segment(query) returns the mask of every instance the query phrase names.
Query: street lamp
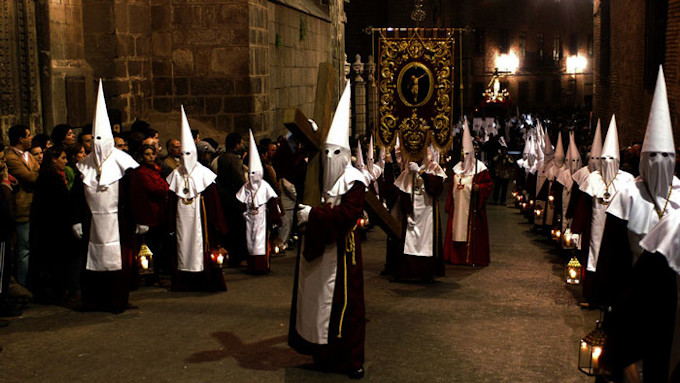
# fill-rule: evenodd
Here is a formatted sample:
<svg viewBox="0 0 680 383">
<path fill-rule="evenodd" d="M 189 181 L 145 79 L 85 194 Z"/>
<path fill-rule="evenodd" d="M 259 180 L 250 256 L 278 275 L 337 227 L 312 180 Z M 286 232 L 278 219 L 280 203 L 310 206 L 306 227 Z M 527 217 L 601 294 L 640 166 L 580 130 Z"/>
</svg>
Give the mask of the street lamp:
<svg viewBox="0 0 680 383">
<path fill-rule="evenodd" d="M 577 91 L 576 74 L 584 72 L 587 66 L 587 60 L 585 57 L 578 55 L 572 55 L 567 58 L 566 63 L 566 72 L 572 76 L 573 86 L 574 87 L 573 92 L 574 100 L 574 104 L 576 104 L 577 96 Z"/>
<path fill-rule="evenodd" d="M 502 54 L 496 57 L 495 62 L 495 66 L 499 73 L 508 73 L 512 74 L 515 73 L 519 66 L 519 59 L 513 51 L 508 54 Z"/>
</svg>

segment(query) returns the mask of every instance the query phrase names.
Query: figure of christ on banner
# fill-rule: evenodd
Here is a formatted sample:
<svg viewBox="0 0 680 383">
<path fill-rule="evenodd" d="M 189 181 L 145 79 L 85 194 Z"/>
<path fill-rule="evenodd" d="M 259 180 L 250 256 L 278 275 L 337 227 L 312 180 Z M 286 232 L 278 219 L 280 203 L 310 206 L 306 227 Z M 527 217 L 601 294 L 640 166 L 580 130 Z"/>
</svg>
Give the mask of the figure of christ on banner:
<svg viewBox="0 0 680 383">
<path fill-rule="evenodd" d="M 431 71 L 424 65 L 418 62 L 412 62 L 406 66 L 400 71 L 397 83 L 400 98 L 403 103 L 409 106 L 414 107 L 421 106 L 427 103 L 431 98 L 433 91 L 432 85 L 433 81 L 433 77 Z"/>
</svg>

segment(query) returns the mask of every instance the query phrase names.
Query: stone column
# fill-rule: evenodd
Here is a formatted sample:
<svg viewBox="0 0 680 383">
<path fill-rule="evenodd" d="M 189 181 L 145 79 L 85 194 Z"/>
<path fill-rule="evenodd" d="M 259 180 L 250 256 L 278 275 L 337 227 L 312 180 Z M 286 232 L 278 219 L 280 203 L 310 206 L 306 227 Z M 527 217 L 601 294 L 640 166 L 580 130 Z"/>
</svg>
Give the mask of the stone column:
<svg viewBox="0 0 680 383">
<path fill-rule="evenodd" d="M 377 88 L 375 78 L 375 65 L 373 56 L 369 54 L 367 62 L 365 65 L 367 103 L 367 134 L 373 134 L 376 127 L 378 105 Z"/>
<path fill-rule="evenodd" d="M 365 135 L 366 131 L 366 85 L 363 77 L 364 65 L 361 61 L 361 57 L 358 53 L 355 57 L 355 61 L 352 65 L 352 69 L 354 72 L 353 82 L 354 96 L 353 100 L 354 108 L 354 125 L 353 134 L 355 138 Z"/>
</svg>

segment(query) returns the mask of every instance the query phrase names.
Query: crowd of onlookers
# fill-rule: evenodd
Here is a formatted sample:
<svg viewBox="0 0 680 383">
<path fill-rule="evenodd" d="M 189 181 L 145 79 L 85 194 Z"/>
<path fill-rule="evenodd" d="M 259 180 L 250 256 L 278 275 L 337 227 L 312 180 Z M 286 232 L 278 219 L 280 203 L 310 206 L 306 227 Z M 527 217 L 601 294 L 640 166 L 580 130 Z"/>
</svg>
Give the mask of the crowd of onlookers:
<svg viewBox="0 0 680 383">
<path fill-rule="evenodd" d="M 87 243 L 76 238 L 71 229 L 75 213 L 86 202 L 75 197 L 73 192 L 74 180 L 81 175 L 76 164 L 93 150 L 92 125 L 77 127 L 62 124 L 54 127 L 50 135 L 33 133 L 26 125 L 14 125 L 8 131 L 9 148 L 0 143 L 0 252 L 0 278 L 2 285 L 0 292 L 0 317 L 20 315 L 27 302 L 63 305 L 77 309 L 80 300 L 80 276 L 85 267 Z M 128 153 L 139 163 L 139 167 L 129 171 L 126 186 L 129 215 L 135 224 L 148 226 L 149 230 L 136 243 L 145 243 L 154 255 L 154 273 L 133 281 L 133 288 L 143 282 L 169 288 L 175 254 L 175 224 L 167 218 L 169 189 L 166 178 L 181 162 L 181 141 L 174 137 L 161 144 L 157 130 L 145 121 L 137 120 L 126 130 L 121 130 L 119 123 L 112 122 L 115 147 Z M 240 134 L 230 132 L 221 146 L 212 138 L 201 138 L 198 130 L 192 130 L 200 163 L 214 171 L 222 210 L 229 227 L 228 233 L 214 240 L 229 252 L 224 267 L 245 267 L 247 252 L 243 212 L 246 206 L 236 199 L 236 193 L 247 180 L 248 151 Z M 283 214 L 281 224 L 271 227 L 270 246 L 279 256 L 295 243 L 293 208 L 298 195 L 302 196 L 306 167 L 306 155 L 304 147 L 292 137 L 280 136 L 275 140 L 261 138 L 258 149 L 264 169 L 264 178 L 278 193 L 280 210 Z"/>
</svg>

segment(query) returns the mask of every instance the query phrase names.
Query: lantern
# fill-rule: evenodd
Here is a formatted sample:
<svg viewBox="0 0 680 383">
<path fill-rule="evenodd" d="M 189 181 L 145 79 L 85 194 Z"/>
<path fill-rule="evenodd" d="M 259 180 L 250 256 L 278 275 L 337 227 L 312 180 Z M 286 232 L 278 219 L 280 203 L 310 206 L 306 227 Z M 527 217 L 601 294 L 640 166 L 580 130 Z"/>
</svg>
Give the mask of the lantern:
<svg viewBox="0 0 680 383">
<path fill-rule="evenodd" d="M 566 267 L 566 284 L 580 284 L 580 279 L 582 270 L 582 266 L 576 257 L 572 257 L 572 258 L 568 263 Z"/>
<path fill-rule="evenodd" d="M 210 252 L 210 258 L 213 263 L 217 266 L 221 267 L 224 263 L 228 261 L 229 257 L 228 255 L 228 251 L 222 247 L 218 245 L 218 247 Z"/>
<path fill-rule="evenodd" d="M 369 221 L 368 217 L 365 215 L 364 215 L 357 220 L 357 227 L 361 229 L 365 229 L 368 225 Z"/>
<path fill-rule="evenodd" d="M 153 274 L 153 254 L 145 243 L 143 242 L 137 255 L 137 261 L 139 270 L 139 274 L 142 275 Z"/>
<path fill-rule="evenodd" d="M 580 341 L 578 369 L 589 376 L 601 375 L 605 375 L 606 371 L 601 367 L 599 361 L 606 339 L 606 334 L 601 328 L 601 321 L 596 321 L 596 328 Z"/>
<path fill-rule="evenodd" d="M 551 239 L 556 241 L 559 242 L 561 241 L 561 230 L 557 228 L 553 228 L 551 231 Z"/>
<path fill-rule="evenodd" d="M 578 247 L 580 242 L 580 236 L 577 234 L 573 234 L 570 229 L 565 229 L 564 233 L 562 236 L 562 247 L 565 249 L 574 249 Z"/>
</svg>

